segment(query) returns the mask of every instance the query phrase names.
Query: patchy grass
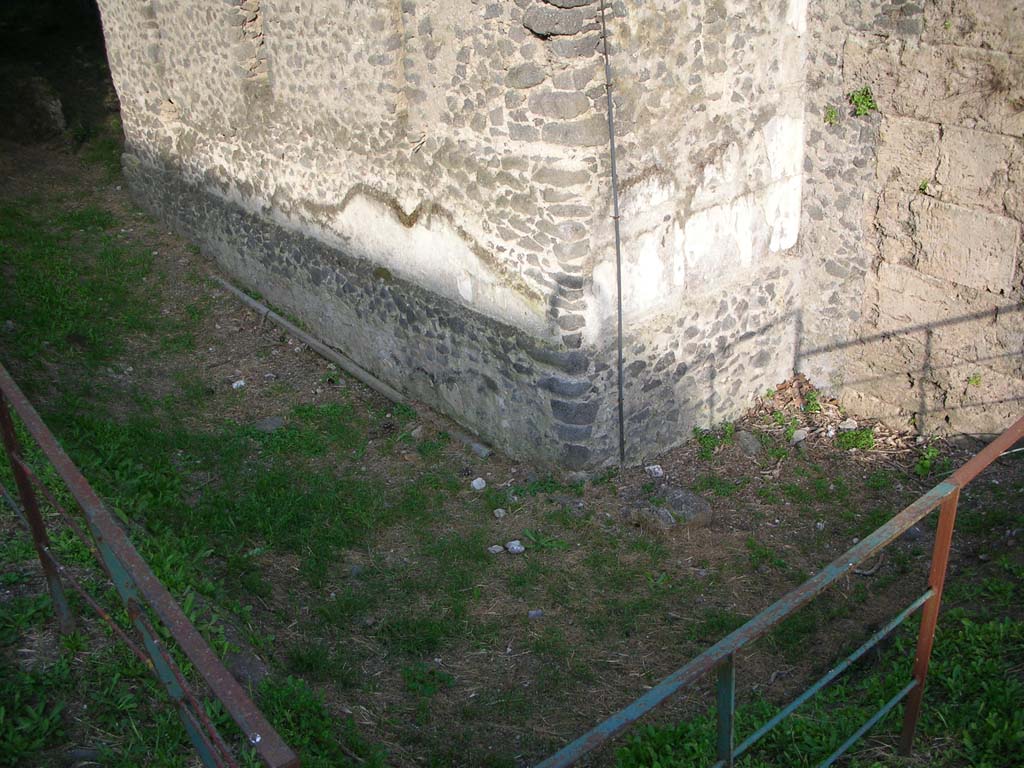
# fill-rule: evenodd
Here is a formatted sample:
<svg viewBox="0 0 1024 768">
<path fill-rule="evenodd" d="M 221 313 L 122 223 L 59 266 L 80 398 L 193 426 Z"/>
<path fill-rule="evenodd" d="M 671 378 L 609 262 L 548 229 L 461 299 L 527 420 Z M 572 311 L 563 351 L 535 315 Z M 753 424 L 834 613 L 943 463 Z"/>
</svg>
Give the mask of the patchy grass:
<svg viewBox="0 0 1024 768">
<path fill-rule="evenodd" d="M 395 406 L 368 392 L 202 280 L 197 254 L 107 190 L 83 206 L 81 188 L 104 190 L 102 170 L 64 158 L 55 164 L 73 185 L 0 197 L 0 242 L 5 282 L 0 311 L 15 329 L 0 333 L 0 354 L 86 476 L 124 523 L 139 550 L 221 657 L 258 656 L 268 675 L 252 683 L 255 699 L 309 765 L 513 765 L 537 760 L 736 627 L 917 494 L 914 468 L 867 465 L 869 451 L 840 456 L 795 451 L 773 436 L 759 433 L 766 450 L 758 461 L 742 455 L 731 424 L 699 434 L 696 442 L 660 459 L 668 477 L 655 484 L 640 470 L 611 470 L 583 484 L 496 457 L 483 462 L 453 438 L 454 428 L 426 410 Z M 0 519 L 0 707 L 0 752 L 19 765 L 50 765 L 69 744 L 98 744 L 105 765 L 192 765 L 187 737 L 148 673 L 78 606 L 80 633 L 59 641 L 29 540 L 7 517 Z M 807 642 L 815 643 L 823 660 L 876 623 L 924 571 L 926 545 L 899 546 L 876 575 L 845 586 L 833 608 L 802 611 L 771 637 L 744 669 L 762 683 L 779 667 L 796 668 Z M 993 556 L 979 577 L 951 590 L 952 599 L 1014 610 L 1020 599 L 1017 559 L 1002 560 L 1003 531 L 1019 527 L 1020 489 L 1013 480 L 982 488 L 961 513 L 961 531 L 988 542 Z M 708 523 L 664 530 L 626 525 L 619 514 L 632 503 L 665 503 L 674 485 L 705 493 L 715 512 Z M 116 599 L 80 544 L 55 524 L 53 550 L 123 622 Z M 806 399 L 800 410 L 777 410 L 778 437 L 829 404 Z M 527 546 L 524 555 L 488 555 L 487 546 L 519 538 Z M 210 710 L 237 745 L 242 743 L 213 703 Z M 654 735 L 643 749 L 662 750 L 667 736 Z M 476 475 L 488 479 L 482 494 L 468 488 Z M 794 670 L 793 684 L 816 671 Z"/>
<path fill-rule="evenodd" d="M 919 727 L 915 764 L 935 766 L 1007 766 L 1024 750 L 1024 715 L 1018 706 L 1024 695 L 1018 666 L 1024 647 L 1024 622 L 992 617 L 978 617 L 960 609 L 947 613 L 940 624 L 930 670 L 928 696 Z M 911 678 L 914 646 L 913 633 L 902 633 L 875 669 L 861 663 L 777 726 L 752 752 L 743 764 L 760 768 L 818 765 Z M 676 725 L 642 727 L 617 754 L 617 767 L 624 768 L 658 765 L 667 768 L 694 768 L 711 764 L 715 758 L 715 713 L 708 712 Z M 737 707 L 737 743 L 772 716 L 779 708 L 761 695 Z M 884 753 L 873 752 L 871 757 L 854 758 L 851 765 L 892 766 L 907 764 L 889 748 Z M 891 745 L 899 731 L 899 707 L 875 726 Z M 983 716 L 960 702 L 978 700 L 986 701 Z M 929 735 L 941 739 L 939 749 L 929 749 Z"/>
</svg>

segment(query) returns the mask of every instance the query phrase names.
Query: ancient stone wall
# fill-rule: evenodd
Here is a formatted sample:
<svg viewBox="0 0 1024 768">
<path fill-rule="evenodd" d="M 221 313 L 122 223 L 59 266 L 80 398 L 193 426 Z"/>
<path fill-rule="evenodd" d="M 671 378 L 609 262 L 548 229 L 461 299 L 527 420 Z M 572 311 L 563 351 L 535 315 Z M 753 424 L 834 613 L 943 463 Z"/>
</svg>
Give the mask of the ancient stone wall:
<svg viewBox="0 0 1024 768">
<path fill-rule="evenodd" d="M 806 7 L 802 2 L 753 3 L 718 0 L 661 0 L 649 3 L 620 3 L 609 27 L 615 87 L 621 190 L 627 437 L 635 461 L 646 451 L 690 439 L 694 426 L 706 427 L 741 415 L 757 395 L 792 374 L 796 341 L 796 309 L 799 291 L 797 243 L 800 221 L 804 119 L 803 68 Z M 610 201 L 606 200 L 595 253 L 590 315 L 584 337 L 610 338 L 615 321 L 616 277 L 610 225 Z"/>
<path fill-rule="evenodd" d="M 807 335 L 798 367 L 841 394 L 853 410 L 901 425 L 913 425 L 925 433 L 988 433 L 1000 431 L 1020 414 L 1024 400 L 1024 256 L 1020 227 L 1024 218 L 1024 3 L 1001 0 L 941 0 L 934 2 L 812 4 L 807 116 L 809 126 L 802 246 L 807 275 L 802 322 Z M 867 85 L 872 91 L 878 110 L 856 117 L 846 95 Z"/>
<path fill-rule="evenodd" d="M 586 469 L 618 459 L 615 334 L 617 298 L 609 142 L 599 0 L 230 0 L 100 0 L 109 57 L 125 120 L 127 177 L 138 198 L 196 240 L 233 276 L 299 317 L 310 329 L 370 372 L 456 418 L 506 450 Z M 757 394 L 799 369 L 869 412 L 900 420 L 917 413 L 920 427 L 969 429 L 1002 420 L 1016 404 L 981 409 L 982 402 L 1020 398 L 1020 226 L 1020 31 L 998 0 L 944 0 L 932 3 L 781 0 L 607 2 L 620 180 L 628 459 L 635 461 L 688 438 L 694 428 L 737 417 Z M 882 111 L 854 118 L 846 94 L 871 85 Z"/>
</svg>

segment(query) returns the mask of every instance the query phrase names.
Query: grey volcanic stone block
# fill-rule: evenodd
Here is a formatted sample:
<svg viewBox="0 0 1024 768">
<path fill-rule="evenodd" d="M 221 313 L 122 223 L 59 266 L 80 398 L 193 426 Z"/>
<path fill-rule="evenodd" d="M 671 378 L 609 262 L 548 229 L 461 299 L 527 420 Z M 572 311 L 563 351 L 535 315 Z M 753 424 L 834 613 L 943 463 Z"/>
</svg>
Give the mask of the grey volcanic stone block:
<svg viewBox="0 0 1024 768">
<path fill-rule="evenodd" d="M 553 415 L 562 422 L 575 425 L 584 425 L 592 423 L 595 419 L 599 405 L 598 401 L 576 402 L 557 400 L 551 400 L 551 406 Z"/>
<path fill-rule="evenodd" d="M 527 62 L 510 70 L 506 78 L 506 83 L 512 88 L 521 89 L 530 88 L 544 82 L 546 75 L 537 65 L 532 62 Z"/>
<path fill-rule="evenodd" d="M 584 16 L 580 10 L 567 10 L 538 6 L 533 6 L 525 12 L 523 19 L 523 25 L 536 35 L 543 37 L 573 35 L 583 30 Z"/>
</svg>

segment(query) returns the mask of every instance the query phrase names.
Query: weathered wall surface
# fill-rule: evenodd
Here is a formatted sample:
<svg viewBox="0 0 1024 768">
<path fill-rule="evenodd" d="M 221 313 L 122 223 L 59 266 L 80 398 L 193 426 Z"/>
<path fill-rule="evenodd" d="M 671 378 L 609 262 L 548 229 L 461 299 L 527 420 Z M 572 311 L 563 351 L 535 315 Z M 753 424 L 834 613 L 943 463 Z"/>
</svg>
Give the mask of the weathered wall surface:
<svg viewBox="0 0 1024 768">
<path fill-rule="evenodd" d="M 690 438 L 693 430 L 742 415 L 756 396 L 793 373 L 799 276 L 796 246 L 799 232 L 804 131 L 803 79 L 806 6 L 800 2 L 755 3 L 718 0 L 660 0 L 649 3 L 621 3 L 610 22 L 620 156 L 626 382 L 627 442 L 638 460 L 646 449 L 676 444 Z M 594 269 L 586 336 L 610 338 L 615 319 L 616 288 L 608 199 Z"/>
<path fill-rule="evenodd" d="M 130 181 L 139 197 L 202 242 L 235 277 L 297 314 L 318 333 L 377 375 L 456 417 L 512 453 L 540 456 L 577 466 L 603 460 L 606 448 L 578 440 L 597 414 L 600 398 L 588 398 L 590 357 L 582 349 L 583 288 L 597 201 L 607 134 L 603 108 L 588 88 L 599 72 L 593 8 L 455 0 L 379 3 L 319 0 L 218 3 L 106 0 L 101 3 L 112 71 L 122 100 Z M 511 350 L 534 350 L 531 363 Z M 295 246 L 286 254 L 276 245 L 285 240 Z"/>
<path fill-rule="evenodd" d="M 901 425 L 912 424 L 927 433 L 998 433 L 1020 414 L 1024 398 L 1024 281 L 1021 223 L 1024 219 L 1024 4 L 1002 0 L 942 0 L 930 3 L 812 3 L 808 77 L 808 137 L 802 246 L 807 274 L 802 323 L 806 333 L 799 365 L 814 380 L 831 386 L 854 410 Z M 872 89 L 879 111 L 864 117 L 853 116 L 845 95 L 866 85 Z M 833 125 L 824 121 L 829 104 L 840 108 Z"/>
<path fill-rule="evenodd" d="M 378 376 L 451 415 L 508 451 L 590 468 L 617 459 L 615 340 L 617 295 L 599 0 L 235 0 L 217 3 L 158 0 L 101 0 L 110 64 L 121 99 L 127 140 L 126 175 L 140 199 L 195 238 L 235 277 L 299 316 L 312 330 Z M 859 409 L 897 421 L 915 417 L 922 430 L 996 428 L 1020 403 L 1021 393 L 1022 15 L 999 0 L 939 0 L 929 3 L 840 0 L 656 0 L 608 3 L 621 199 L 628 458 L 633 461 L 688 438 L 693 428 L 737 417 L 758 394 L 799 368 Z M 849 91 L 870 84 L 882 111 L 855 119 L 845 101 Z"/>
</svg>

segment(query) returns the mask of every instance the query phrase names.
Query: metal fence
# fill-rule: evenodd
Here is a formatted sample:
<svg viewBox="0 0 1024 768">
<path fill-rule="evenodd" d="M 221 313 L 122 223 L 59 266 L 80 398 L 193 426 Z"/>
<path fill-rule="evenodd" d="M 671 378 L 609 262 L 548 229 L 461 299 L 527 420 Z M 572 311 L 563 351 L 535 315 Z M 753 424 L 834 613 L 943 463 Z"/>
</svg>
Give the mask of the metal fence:
<svg viewBox="0 0 1024 768">
<path fill-rule="evenodd" d="M 159 680 L 179 713 L 189 736 L 205 766 L 237 766 L 234 756 L 197 697 L 152 622 L 150 612 L 164 626 L 240 729 L 263 763 L 270 768 L 291 768 L 299 765 L 299 759 L 266 720 L 236 680 L 231 675 L 130 542 L 122 528 L 72 462 L 8 372 L 0 364 L 0 433 L 21 502 L 20 510 L 8 491 L 0 484 L 0 492 L 26 523 L 44 572 L 62 634 L 74 631 L 74 619 L 64 592 L 65 583 L 75 590 L 81 597 Z M 113 584 L 142 643 L 142 648 L 100 605 L 74 576 L 59 562 L 52 551 L 44 518 L 40 512 L 39 496 L 62 515 L 72 531 L 89 547 Z M 10 409 L 17 413 L 25 429 L 59 476 L 84 515 L 85 530 L 75 515 L 68 512 L 25 461 Z"/>
<path fill-rule="evenodd" d="M 900 702 L 907 698 L 899 747 L 901 754 L 909 754 L 918 722 L 946 574 L 960 490 L 1024 436 L 1024 416 L 976 456 L 823 569 L 729 635 L 651 688 L 648 692 L 542 762 L 536 768 L 571 766 L 634 725 L 637 721 L 711 672 L 717 673 L 717 760 L 711 768 L 729 767 L 791 713 L 844 672 L 912 614 L 923 607 L 911 680 L 820 764 L 829 767 Z M 856 568 L 879 553 L 938 507 L 939 512 L 927 589 L 881 629 L 737 746 L 734 731 L 736 672 L 736 654 Z"/>
<path fill-rule="evenodd" d="M 976 456 L 815 575 L 625 707 L 541 763 L 536 768 L 570 766 L 633 726 L 637 721 L 711 672 L 717 672 L 717 768 L 730 766 L 790 714 L 835 679 L 915 612 L 923 607 L 912 678 L 820 765 L 828 767 L 903 700 L 907 699 L 899 748 L 904 755 L 910 752 L 921 707 L 961 489 L 1024 436 L 1024 416 Z M 150 621 L 148 607 L 165 627 L 264 762 L 270 768 L 299 766 L 298 757 L 283 741 L 209 647 L 137 551 L 6 370 L 0 364 L 0 432 L 21 502 L 20 512 L 30 532 L 44 572 L 62 633 L 73 632 L 74 620 L 62 586 L 68 583 L 163 684 L 205 766 L 237 766 L 235 759 Z M 927 589 L 870 638 L 737 746 L 734 737 L 736 654 L 866 561 L 873 558 L 936 508 L 940 509 Z M 116 589 L 142 642 L 142 649 L 53 555 L 37 494 L 64 517 L 70 528 L 92 551 Z M 63 507 L 24 459 L 9 409 L 14 410 L 83 513 L 87 530 Z M 6 488 L 0 485 L 0 492 L 15 509 L 19 509 Z"/>
</svg>

